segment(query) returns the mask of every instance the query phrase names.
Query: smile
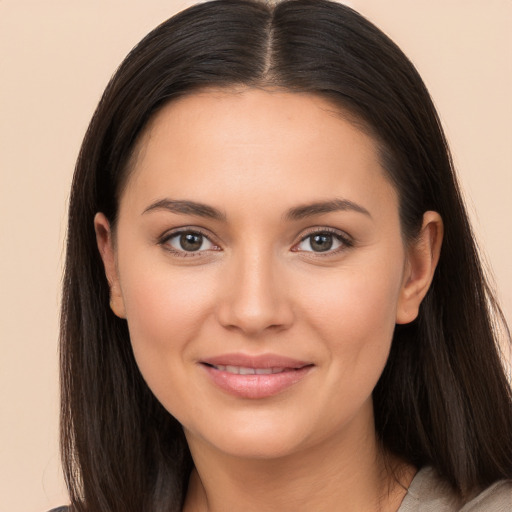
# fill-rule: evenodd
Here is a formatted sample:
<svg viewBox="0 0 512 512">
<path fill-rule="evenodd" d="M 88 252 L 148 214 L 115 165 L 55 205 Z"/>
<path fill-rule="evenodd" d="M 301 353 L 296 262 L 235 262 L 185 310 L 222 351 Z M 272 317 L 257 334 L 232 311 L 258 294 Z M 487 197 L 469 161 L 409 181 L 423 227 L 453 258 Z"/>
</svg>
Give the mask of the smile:
<svg viewBox="0 0 512 512">
<path fill-rule="evenodd" d="M 315 366 L 311 363 L 291 359 L 285 357 L 273 355 L 249 356 L 241 354 L 231 354 L 212 358 L 202 361 L 200 366 L 205 370 L 210 382 L 223 391 L 235 397 L 247 399 L 261 399 L 271 397 L 285 391 L 302 380 Z"/>
<path fill-rule="evenodd" d="M 227 372 L 232 374 L 247 375 L 265 375 L 281 373 L 288 370 L 297 370 L 294 368 L 257 368 L 245 367 L 226 365 L 214 365 L 213 367 L 218 370 Z"/>
</svg>

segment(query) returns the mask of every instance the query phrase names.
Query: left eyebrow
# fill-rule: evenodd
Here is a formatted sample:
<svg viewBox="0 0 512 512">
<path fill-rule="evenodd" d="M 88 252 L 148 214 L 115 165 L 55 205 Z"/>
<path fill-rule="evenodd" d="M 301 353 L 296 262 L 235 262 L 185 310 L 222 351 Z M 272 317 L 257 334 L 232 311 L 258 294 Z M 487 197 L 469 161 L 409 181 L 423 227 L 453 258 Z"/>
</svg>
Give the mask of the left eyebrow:
<svg viewBox="0 0 512 512">
<path fill-rule="evenodd" d="M 365 215 L 371 218 L 372 217 L 368 210 L 362 206 L 352 201 L 344 199 L 338 199 L 312 203 L 298 206 L 290 209 L 285 215 L 285 220 L 297 221 L 309 217 L 317 215 L 339 211 L 354 211 Z"/>
<path fill-rule="evenodd" d="M 205 204 L 186 200 L 179 200 L 163 199 L 153 203 L 144 210 L 142 214 L 157 210 L 166 210 L 175 213 L 210 218 L 216 220 L 225 220 L 225 214 L 217 209 Z"/>
</svg>

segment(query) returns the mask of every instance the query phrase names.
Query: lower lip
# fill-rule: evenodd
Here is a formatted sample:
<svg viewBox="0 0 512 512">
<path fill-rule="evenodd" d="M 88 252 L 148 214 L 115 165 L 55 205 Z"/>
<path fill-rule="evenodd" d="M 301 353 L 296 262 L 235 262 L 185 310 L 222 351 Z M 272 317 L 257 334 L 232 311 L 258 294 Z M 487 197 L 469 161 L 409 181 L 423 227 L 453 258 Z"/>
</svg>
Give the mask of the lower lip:
<svg viewBox="0 0 512 512">
<path fill-rule="evenodd" d="M 311 365 L 296 369 L 287 370 L 279 373 L 256 375 L 258 374 L 245 375 L 235 374 L 224 371 L 217 370 L 216 368 L 203 364 L 203 367 L 209 376 L 218 387 L 232 395 L 242 398 L 253 399 L 260 399 L 270 397 L 280 393 L 302 380 L 309 372 L 314 367 Z"/>
</svg>

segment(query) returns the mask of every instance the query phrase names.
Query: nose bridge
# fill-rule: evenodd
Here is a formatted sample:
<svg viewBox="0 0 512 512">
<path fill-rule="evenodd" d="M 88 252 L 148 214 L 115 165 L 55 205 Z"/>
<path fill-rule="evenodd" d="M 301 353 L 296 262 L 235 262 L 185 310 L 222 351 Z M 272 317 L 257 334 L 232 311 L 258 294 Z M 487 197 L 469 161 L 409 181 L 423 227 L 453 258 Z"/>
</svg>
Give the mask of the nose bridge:
<svg viewBox="0 0 512 512">
<path fill-rule="evenodd" d="M 225 327 L 236 328 L 249 335 L 256 335 L 270 328 L 278 329 L 286 328 L 292 320 L 292 314 L 291 305 L 288 300 L 282 272 L 280 272 L 278 259 L 270 247 L 253 244 L 248 244 L 233 253 L 225 277 L 223 298 L 219 304 L 219 320 Z"/>
</svg>

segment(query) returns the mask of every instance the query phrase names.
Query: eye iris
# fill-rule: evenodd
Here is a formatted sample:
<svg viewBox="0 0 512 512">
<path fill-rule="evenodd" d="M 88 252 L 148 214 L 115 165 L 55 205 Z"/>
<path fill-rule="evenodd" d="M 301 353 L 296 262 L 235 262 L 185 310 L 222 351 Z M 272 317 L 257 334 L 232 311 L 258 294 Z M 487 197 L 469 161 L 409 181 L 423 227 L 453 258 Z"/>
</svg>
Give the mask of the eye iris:
<svg viewBox="0 0 512 512">
<path fill-rule="evenodd" d="M 180 235 L 180 245 L 183 250 L 188 251 L 196 251 L 200 249 L 202 245 L 203 241 L 203 236 L 199 234 L 189 233 Z"/>
<path fill-rule="evenodd" d="M 312 236 L 310 241 L 311 247 L 314 251 L 319 252 L 323 252 L 331 249 L 333 245 L 333 239 L 332 235 L 326 234 L 319 234 Z"/>
</svg>

